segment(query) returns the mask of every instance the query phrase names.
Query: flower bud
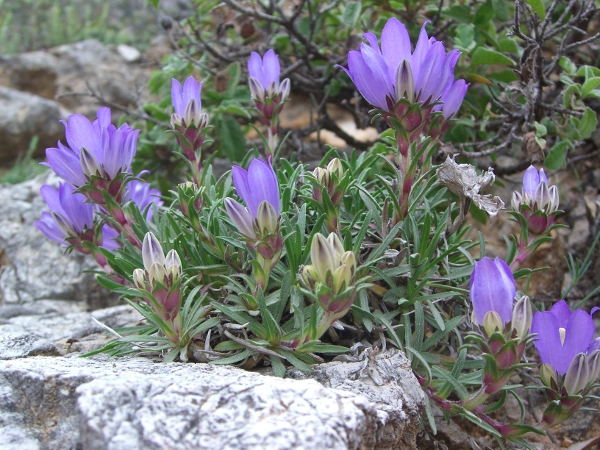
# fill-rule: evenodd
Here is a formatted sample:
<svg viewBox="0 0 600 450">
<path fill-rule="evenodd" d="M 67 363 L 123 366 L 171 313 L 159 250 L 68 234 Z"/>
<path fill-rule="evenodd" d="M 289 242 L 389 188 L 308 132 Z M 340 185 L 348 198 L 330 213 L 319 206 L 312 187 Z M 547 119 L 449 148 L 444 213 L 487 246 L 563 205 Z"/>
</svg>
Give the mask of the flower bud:
<svg viewBox="0 0 600 450">
<path fill-rule="evenodd" d="M 593 383 L 597 380 L 600 375 L 600 350 L 596 350 L 588 354 L 589 374 L 589 382 Z"/>
<path fill-rule="evenodd" d="M 557 380 L 555 371 L 550 364 L 542 364 L 539 369 L 540 377 L 543 384 L 547 387 L 551 388 L 557 385 Z"/>
<path fill-rule="evenodd" d="M 588 382 L 590 374 L 587 358 L 584 353 L 580 353 L 573 359 L 565 376 L 564 382 L 564 386 L 567 392 L 570 396 L 578 394 L 582 390 L 584 389 Z"/>
<path fill-rule="evenodd" d="M 181 269 L 182 267 L 181 260 L 177 252 L 173 249 L 168 252 L 168 253 L 165 259 L 166 274 L 171 277 L 172 281 L 175 281 L 181 274 Z"/>
<path fill-rule="evenodd" d="M 529 334 L 531 327 L 533 314 L 530 300 L 528 296 L 523 296 L 517 302 L 513 310 L 512 321 L 512 326 L 520 339 L 525 339 Z"/>
<path fill-rule="evenodd" d="M 415 90 L 415 82 L 413 72 L 410 65 L 409 61 L 404 58 L 399 65 L 396 71 L 395 82 L 395 91 L 398 98 L 405 97 L 411 104 L 414 100 Z"/>
<path fill-rule="evenodd" d="M 335 265 L 337 266 L 340 262 L 340 258 L 345 252 L 343 245 L 337 233 L 331 232 L 327 238 L 327 240 L 334 251 L 335 255 Z"/>
<path fill-rule="evenodd" d="M 343 176 L 343 167 L 339 158 L 334 158 L 329 162 L 327 166 L 327 170 L 328 172 L 336 175 L 337 176 L 337 180 L 340 180 Z"/>
<path fill-rule="evenodd" d="M 347 251 L 342 254 L 340 261 L 341 263 L 346 265 L 350 268 L 351 274 L 353 277 L 356 269 L 356 259 L 354 253 L 351 251 Z"/>
<path fill-rule="evenodd" d="M 343 264 L 334 271 L 333 275 L 334 289 L 336 293 L 340 293 L 351 284 L 352 273 L 351 273 L 350 269 L 347 265 Z"/>
<path fill-rule="evenodd" d="M 516 191 L 513 191 L 513 195 L 511 201 L 511 206 L 514 211 L 519 211 L 521 206 L 522 200 L 522 194 Z"/>
<path fill-rule="evenodd" d="M 104 177 L 105 173 L 102 167 L 93 153 L 82 146 L 80 154 L 80 162 L 83 173 L 87 177 L 95 176 Z"/>
<path fill-rule="evenodd" d="M 304 283 L 312 288 L 313 286 L 314 288 L 314 284 L 318 279 L 318 275 L 314 266 L 310 265 L 306 265 L 302 267 L 301 274 L 300 273 L 301 278 Z"/>
<path fill-rule="evenodd" d="M 145 289 L 145 276 L 146 272 L 142 269 L 138 268 L 134 270 L 133 275 L 133 280 L 135 284 L 138 289 Z"/>
<path fill-rule="evenodd" d="M 157 263 L 153 263 L 148 272 L 149 279 L 152 290 L 157 283 L 165 285 L 165 279 L 167 275 L 164 264 Z"/>
<path fill-rule="evenodd" d="M 225 206 L 227 214 L 230 218 L 234 225 L 243 236 L 252 240 L 255 240 L 256 236 L 253 227 L 253 219 L 251 214 L 246 208 L 236 201 L 228 197 L 225 200 Z"/>
<path fill-rule="evenodd" d="M 316 233 L 313 238 L 311 245 L 311 259 L 320 280 L 326 282 L 328 273 L 333 274 L 337 266 L 336 261 L 336 256 L 339 261 L 339 256 L 337 256 L 335 251 L 326 238 L 321 233 Z"/>
<path fill-rule="evenodd" d="M 259 204 L 257 211 L 257 215 L 256 219 L 258 227 L 260 233 L 268 234 L 272 234 L 277 232 L 278 226 L 278 216 L 274 208 L 268 201 L 264 200 Z"/>
<path fill-rule="evenodd" d="M 502 320 L 499 314 L 495 311 L 488 311 L 484 317 L 483 326 L 487 336 L 490 336 L 496 332 L 501 332 L 504 328 Z"/>
<path fill-rule="evenodd" d="M 282 103 L 286 101 L 289 96 L 291 87 L 290 80 L 289 78 L 285 78 L 281 83 L 279 87 L 280 99 L 280 103 Z"/>
<path fill-rule="evenodd" d="M 156 263 L 163 266 L 164 270 L 165 260 L 164 253 L 162 248 L 160 244 L 155 236 L 152 232 L 148 232 L 145 236 L 143 241 L 142 248 L 142 257 L 145 270 L 150 274 L 151 267 Z"/>
</svg>

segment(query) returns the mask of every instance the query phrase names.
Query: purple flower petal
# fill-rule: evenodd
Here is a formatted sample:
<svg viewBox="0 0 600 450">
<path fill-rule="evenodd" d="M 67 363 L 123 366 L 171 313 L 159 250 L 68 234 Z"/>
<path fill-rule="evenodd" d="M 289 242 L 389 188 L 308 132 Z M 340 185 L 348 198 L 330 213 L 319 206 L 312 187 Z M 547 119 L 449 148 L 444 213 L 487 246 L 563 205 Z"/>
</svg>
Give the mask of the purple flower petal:
<svg viewBox="0 0 600 450">
<path fill-rule="evenodd" d="M 347 72 L 350 76 L 359 91 L 369 103 L 381 109 L 387 109 L 386 95 L 388 94 L 385 85 L 376 85 L 373 81 L 374 77 L 369 67 L 365 62 L 361 53 L 357 51 L 351 51 L 348 55 L 348 68 Z"/>
<path fill-rule="evenodd" d="M 382 54 L 380 49 L 379 46 L 377 38 L 373 33 L 368 32 L 363 34 L 363 37 L 366 39 L 370 46 L 374 51 L 380 55 Z"/>
<path fill-rule="evenodd" d="M 74 153 L 59 143 L 59 148 L 50 148 L 46 149 L 46 156 L 48 160 L 48 166 L 61 178 L 71 184 L 78 187 L 84 185 L 87 181 L 80 164 L 79 157 Z"/>
<path fill-rule="evenodd" d="M 85 148 L 94 154 L 98 158 L 102 153 L 101 140 L 96 129 L 86 117 L 80 114 L 70 115 L 67 121 L 66 134 L 66 138 L 69 145 L 74 151 L 79 152 L 83 148 Z"/>
<path fill-rule="evenodd" d="M 263 58 L 263 72 L 265 79 L 266 84 L 264 86 L 266 89 L 273 82 L 277 85 L 279 85 L 280 70 L 280 66 L 278 58 L 273 49 L 269 49 L 265 54 Z"/>
<path fill-rule="evenodd" d="M 570 308 L 563 299 L 552 306 L 549 311 L 557 318 L 558 327 L 567 328 L 570 319 L 572 314 L 572 312 Z"/>
<path fill-rule="evenodd" d="M 52 215 L 48 212 L 44 211 L 41 215 L 41 220 L 34 222 L 34 225 L 49 239 L 59 243 L 65 246 L 69 244 L 65 241 L 65 236 L 60 230 L 53 220 Z"/>
<path fill-rule="evenodd" d="M 372 76 L 371 83 L 381 87 L 382 92 L 385 91 L 384 95 L 393 95 L 394 91 L 394 82 L 396 73 L 394 72 L 393 77 L 390 77 L 386 63 L 381 55 L 368 46 L 361 44 L 361 53 L 365 63 L 370 69 Z"/>
<path fill-rule="evenodd" d="M 395 18 L 391 18 L 387 22 L 382 31 L 381 38 L 381 44 L 383 57 L 387 63 L 390 79 L 394 79 L 397 69 L 404 59 L 410 61 L 411 57 L 411 44 L 409 36 L 405 26 L 401 22 Z"/>
<path fill-rule="evenodd" d="M 523 193 L 527 193 L 532 198 L 534 197 L 536 189 L 540 182 L 539 177 L 539 173 L 537 169 L 532 165 L 524 172 L 523 183 Z"/>
<path fill-rule="evenodd" d="M 483 324 L 484 317 L 488 312 L 493 311 L 497 312 L 504 323 L 511 321 L 512 317 L 512 309 L 516 288 L 513 276 L 505 262 L 498 258 L 495 260 L 485 257 L 476 263 L 470 281 L 470 297 L 477 320 L 479 324 Z"/>
<path fill-rule="evenodd" d="M 195 100 L 199 110 L 201 107 L 200 89 L 201 89 L 202 82 L 199 83 L 191 76 L 185 80 L 183 88 L 183 106 L 185 110 L 190 101 Z"/>
<path fill-rule="evenodd" d="M 171 97 L 173 106 L 176 114 L 182 117 L 184 113 L 184 108 L 182 94 L 182 89 L 181 85 L 178 80 L 173 78 L 172 80 L 171 93 Z"/>
</svg>

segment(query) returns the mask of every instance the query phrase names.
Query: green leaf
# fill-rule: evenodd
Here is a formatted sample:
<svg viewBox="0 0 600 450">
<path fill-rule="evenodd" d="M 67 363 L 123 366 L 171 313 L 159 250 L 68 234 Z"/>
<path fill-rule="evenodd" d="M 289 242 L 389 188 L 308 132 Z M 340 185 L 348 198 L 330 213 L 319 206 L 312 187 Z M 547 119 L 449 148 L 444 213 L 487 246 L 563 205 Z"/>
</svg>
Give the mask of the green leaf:
<svg viewBox="0 0 600 450">
<path fill-rule="evenodd" d="M 507 0 L 492 0 L 492 5 L 495 16 L 498 20 L 503 21 L 508 21 L 512 18 L 509 11 Z"/>
<path fill-rule="evenodd" d="M 555 144 L 551 149 L 549 153 L 544 162 L 547 167 L 552 170 L 557 170 L 565 166 L 566 162 L 566 157 L 569 147 L 572 147 L 572 144 L 568 141 L 562 141 Z"/>
<path fill-rule="evenodd" d="M 574 63 L 568 58 L 564 56 L 562 56 L 559 61 L 559 65 L 570 75 L 575 75 L 577 71 L 577 69 Z"/>
<path fill-rule="evenodd" d="M 591 137 L 592 132 L 596 129 L 597 123 L 596 113 L 592 109 L 588 107 L 585 111 L 583 115 L 580 120 L 578 128 L 582 139 L 587 139 Z"/>
<path fill-rule="evenodd" d="M 215 117 L 214 123 L 218 140 L 219 147 L 231 162 L 241 162 L 246 154 L 246 142 L 244 134 L 239 124 L 236 120 L 229 116 L 224 117 L 220 115 Z"/>
<path fill-rule="evenodd" d="M 280 378 L 284 378 L 286 373 L 286 369 L 285 366 L 280 358 L 277 358 L 271 355 L 270 359 L 272 368 L 275 375 Z"/>
<path fill-rule="evenodd" d="M 545 19 L 546 15 L 544 7 L 543 2 L 542 0 L 526 0 L 526 1 L 531 7 L 534 12 L 538 14 L 538 15 L 542 20 Z"/>
<path fill-rule="evenodd" d="M 518 54 L 519 50 L 518 44 L 517 43 L 514 39 L 510 38 L 504 38 L 499 41 L 499 49 L 504 52 L 512 53 L 516 55 Z"/>
<path fill-rule="evenodd" d="M 157 9 L 160 2 L 160 0 L 150 0 L 151 4 L 154 9 Z"/>
<path fill-rule="evenodd" d="M 225 70 L 229 77 L 227 84 L 227 88 L 223 94 L 226 98 L 230 98 L 234 97 L 235 92 L 240 80 L 241 74 L 241 65 L 237 61 L 230 64 Z"/>
<path fill-rule="evenodd" d="M 473 42 L 474 38 L 474 24 L 461 24 L 457 26 L 456 30 L 457 36 L 456 34 L 457 44 L 465 48 L 467 48 Z"/>
<path fill-rule="evenodd" d="M 595 89 L 599 84 L 600 86 L 600 77 L 593 77 L 584 82 L 582 86 L 582 97 L 587 97 L 588 93 Z"/>
<path fill-rule="evenodd" d="M 476 49 L 471 58 L 471 63 L 473 66 L 480 65 L 515 65 L 514 61 L 500 52 L 481 47 Z"/>
<path fill-rule="evenodd" d="M 348 2 L 344 10 L 342 18 L 343 22 L 350 28 L 354 28 L 359 18 L 362 11 L 362 5 L 360 1 L 356 2 Z"/>
</svg>

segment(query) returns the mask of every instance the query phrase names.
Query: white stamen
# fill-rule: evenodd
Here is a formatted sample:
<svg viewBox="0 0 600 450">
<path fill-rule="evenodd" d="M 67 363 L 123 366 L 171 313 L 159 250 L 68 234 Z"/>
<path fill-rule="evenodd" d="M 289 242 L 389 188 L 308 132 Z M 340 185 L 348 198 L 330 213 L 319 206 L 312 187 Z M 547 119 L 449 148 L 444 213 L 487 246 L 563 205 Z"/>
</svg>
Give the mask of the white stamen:
<svg viewBox="0 0 600 450">
<path fill-rule="evenodd" d="M 561 327 L 560 329 L 559 327 L 559 331 L 561 343 L 561 345 L 565 346 L 564 345 L 566 334 L 566 329 Z"/>
</svg>

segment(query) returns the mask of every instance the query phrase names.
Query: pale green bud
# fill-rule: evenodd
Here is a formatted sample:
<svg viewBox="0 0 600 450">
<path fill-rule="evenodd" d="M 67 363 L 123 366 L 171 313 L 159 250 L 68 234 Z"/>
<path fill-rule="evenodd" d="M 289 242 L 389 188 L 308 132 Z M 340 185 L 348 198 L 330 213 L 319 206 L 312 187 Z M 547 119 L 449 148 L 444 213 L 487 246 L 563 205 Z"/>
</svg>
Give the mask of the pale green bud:
<svg viewBox="0 0 600 450">
<path fill-rule="evenodd" d="M 490 336 L 496 332 L 502 331 L 504 327 L 502 320 L 499 314 L 495 311 L 490 311 L 485 314 L 483 322 L 483 326 L 487 336 Z"/>
<path fill-rule="evenodd" d="M 148 232 L 145 236 L 143 241 L 142 248 L 142 257 L 145 270 L 149 273 L 151 268 L 153 264 L 157 263 L 164 266 L 165 262 L 164 252 L 160 244 L 155 236 L 152 232 Z"/>
<path fill-rule="evenodd" d="M 332 232 L 334 233 L 330 233 L 327 239 L 328 242 L 332 248 L 335 254 L 335 266 L 337 267 L 340 263 L 341 257 L 345 252 L 343 245 L 337 233 Z"/>
<path fill-rule="evenodd" d="M 351 251 L 347 251 L 342 254 L 342 255 L 340 259 L 341 264 L 344 264 L 348 266 L 351 272 L 352 276 L 354 276 L 356 269 L 356 259 L 354 253 Z"/>
<path fill-rule="evenodd" d="M 552 366 L 548 364 L 542 364 L 539 370 L 541 379 L 543 384 L 548 387 L 552 387 L 552 382 L 557 383 L 556 373 Z"/>
<path fill-rule="evenodd" d="M 165 284 L 165 279 L 167 275 L 164 264 L 161 264 L 157 262 L 153 263 L 148 272 L 149 279 L 151 287 L 154 288 L 156 283 Z"/>
<path fill-rule="evenodd" d="M 589 371 L 590 372 L 589 377 L 589 382 L 595 382 L 600 375 L 600 351 L 598 350 L 588 355 Z"/>
<path fill-rule="evenodd" d="M 512 322 L 512 326 L 520 339 L 525 339 L 529 334 L 531 327 L 533 314 L 530 300 L 528 296 L 523 296 L 518 300 L 513 309 Z"/>
<path fill-rule="evenodd" d="M 352 276 L 350 268 L 347 265 L 343 264 L 335 270 L 333 274 L 334 289 L 336 293 L 340 293 L 351 284 L 351 280 Z"/>
<path fill-rule="evenodd" d="M 133 275 L 133 280 L 135 284 L 138 289 L 145 289 L 145 279 L 146 271 L 142 269 L 138 268 L 134 270 Z"/>
<path fill-rule="evenodd" d="M 338 158 L 334 158 L 328 163 L 327 167 L 327 171 L 331 173 L 336 175 L 338 180 L 340 180 L 343 176 L 343 168 L 341 162 Z"/>
<path fill-rule="evenodd" d="M 174 249 L 169 251 L 165 259 L 166 259 L 165 266 L 167 275 L 172 277 L 172 280 L 175 281 L 180 275 L 182 266 L 180 258 L 177 252 Z"/>
<path fill-rule="evenodd" d="M 564 386 L 569 395 L 576 395 L 586 386 L 590 377 L 590 372 L 586 355 L 583 353 L 578 353 L 572 361 L 565 376 L 564 382 Z"/>
<path fill-rule="evenodd" d="M 276 212 L 273 206 L 265 200 L 260 203 L 260 204 L 257 210 L 256 220 L 258 224 L 259 231 L 262 233 L 272 234 L 277 232 L 278 222 L 278 217 Z"/>
<path fill-rule="evenodd" d="M 302 269 L 300 275 L 302 279 L 305 284 L 312 287 L 314 283 L 318 280 L 318 275 L 314 266 L 310 265 L 305 265 Z"/>
<path fill-rule="evenodd" d="M 311 259 L 319 280 L 323 281 L 327 281 L 327 274 L 329 271 L 332 275 L 338 264 L 336 264 L 336 253 L 326 238 L 321 233 L 316 233 L 311 244 Z"/>
</svg>

